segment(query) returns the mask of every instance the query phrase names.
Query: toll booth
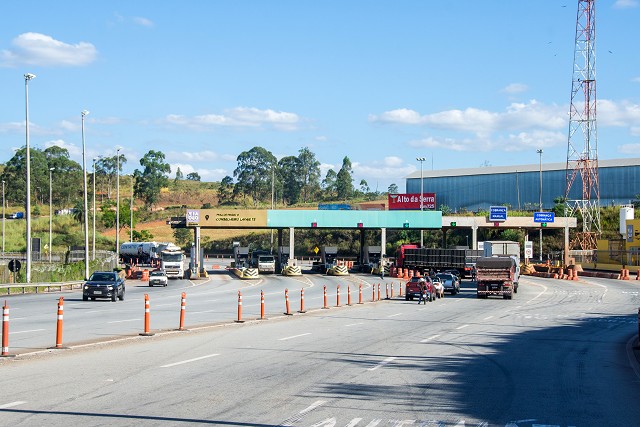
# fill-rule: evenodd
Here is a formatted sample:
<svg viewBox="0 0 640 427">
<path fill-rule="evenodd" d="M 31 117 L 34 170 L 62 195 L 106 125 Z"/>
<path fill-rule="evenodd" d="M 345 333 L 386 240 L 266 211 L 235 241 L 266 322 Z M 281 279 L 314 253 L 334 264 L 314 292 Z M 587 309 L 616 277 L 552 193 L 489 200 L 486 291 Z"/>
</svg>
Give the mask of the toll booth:
<svg viewBox="0 0 640 427">
<path fill-rule="evenodd" d="M 249 247 L 234 246 L 234 265 L 236 269 L 249 268 L 250 266 L 249 251 Z"/>
<path fill-rule="evenodd" d="M 278 249 L 278 255 L 277 262 L 278 260 L 277 269 L 278 271 L 282 271 L 282 268 L 288 264 L 288 261 L 290 257 L 290 250 L 289 246 L 279 246 Z"/>
</svg>

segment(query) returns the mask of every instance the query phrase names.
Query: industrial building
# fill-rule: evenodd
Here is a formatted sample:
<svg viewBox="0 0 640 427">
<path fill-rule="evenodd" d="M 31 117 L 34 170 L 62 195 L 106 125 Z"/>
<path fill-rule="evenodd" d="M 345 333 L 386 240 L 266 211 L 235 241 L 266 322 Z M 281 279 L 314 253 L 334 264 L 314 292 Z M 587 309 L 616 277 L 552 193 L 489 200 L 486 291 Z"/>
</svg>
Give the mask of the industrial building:
<svg viewBox="0 0 640 427">
<path fill-rule="evenodd" d="M 554 207 L 554 199 L 564 197 L 566 186 L 566 163 L 555 163 L 457 169 L 417 171 L 406 177 L 406 193 L 420 194 L 421 190 L 420 179 L 422 175 L 424 193 L 435 193 L 437 210 L 441 210 L 446 206 L 453 212 L 488 210 L 490 206 L 499 205 L 507 206 L 511 209 L 535 211 L 539 209 L 540 195 L 540 181 L 542 176 L 542 203 L 544 211 Z M 600 206 L 628 204 L 633 201 L 640 192 L 640 158 L 628 158 L 630 159 L 599 160 Z M 578 175 L 572 187 L 569 200 L 582 200 L 582 184 Z"/>
</svg>

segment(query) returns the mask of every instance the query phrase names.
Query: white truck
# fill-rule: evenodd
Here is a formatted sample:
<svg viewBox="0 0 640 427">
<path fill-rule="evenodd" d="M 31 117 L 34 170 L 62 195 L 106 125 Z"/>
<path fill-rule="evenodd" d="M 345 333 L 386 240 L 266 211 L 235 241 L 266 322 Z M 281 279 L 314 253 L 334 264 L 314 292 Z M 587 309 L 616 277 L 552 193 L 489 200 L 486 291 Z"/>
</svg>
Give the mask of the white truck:
<svg viewBox="0 0 640 427">
<path fill-rule="evenodd" d="M 258 258 L 257 265 L 259 274 L 268 273 L 274 274 L 276 272 L 276 268 L 275 257 L 272 255 L 259 255 Z"/>
<path fill-rule="evenodd" d="M 161 269 L 164 270 L 168 278 L 173 278 L 182 279 L 184 276 L 184 254 L 181 248 L 172 244 L 170 244 L 160 252 L 161 264 Z"/>
</svg>

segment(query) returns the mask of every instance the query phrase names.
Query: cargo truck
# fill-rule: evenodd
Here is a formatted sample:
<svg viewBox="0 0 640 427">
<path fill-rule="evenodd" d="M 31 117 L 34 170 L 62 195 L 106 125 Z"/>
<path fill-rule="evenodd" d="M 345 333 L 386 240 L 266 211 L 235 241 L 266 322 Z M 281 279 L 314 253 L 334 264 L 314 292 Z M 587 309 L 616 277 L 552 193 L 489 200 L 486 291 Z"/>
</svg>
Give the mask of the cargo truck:
<svg viewBox="0 0 640 427">
<path fill-rule="evenodd" d="M 181 279 L 185 276 L 184 265 L 185 256 L 181 248 L 173 244 L 169 244 L 160 252 L 161 268 L 166 274 L 167 278 Z"/>
<path fill-rule="evenodd" d="M 486 299 L 489 295 L 501 296 L 505 299 L 512 299 L 513 294 L 517 293 L 519 276 L 519 264 L 515 256 L 493 256 L 491 257 L 481 257 L 476 260 L 476 271 L 477 297 Z"/>
<path fill-rule="evenodd" d="M 407 268 L 413 270 L 418 270 L 424 273 L 432 271 L 439 272 L 450 270 L 456 270 L 460 273 L 461 277 L 469 277 L 476 259 L 481 255 L 480 251 L 456 248 L 452 249 L 432 248 L 416 248 L 415 245 L 403 245 L 398 251 L 398 255 L 396 259 L 396 266 L 400 268 Z"/>
</svg>

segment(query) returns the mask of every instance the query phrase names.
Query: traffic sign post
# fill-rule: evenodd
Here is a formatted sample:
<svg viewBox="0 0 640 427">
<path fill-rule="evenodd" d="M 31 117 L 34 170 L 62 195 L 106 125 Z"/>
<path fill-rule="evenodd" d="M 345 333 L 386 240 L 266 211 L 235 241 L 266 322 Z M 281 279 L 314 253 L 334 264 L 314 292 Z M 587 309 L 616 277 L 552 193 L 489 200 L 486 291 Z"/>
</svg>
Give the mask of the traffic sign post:
<svg viewBox="0 0 640 427">
<path fill-rule="evenodd" d="M 507 220 L 507 216 L 508 210 L 506 206 L 490 206 L 489 219 L 490 222 L 503 222 Z"/>
</svg>

